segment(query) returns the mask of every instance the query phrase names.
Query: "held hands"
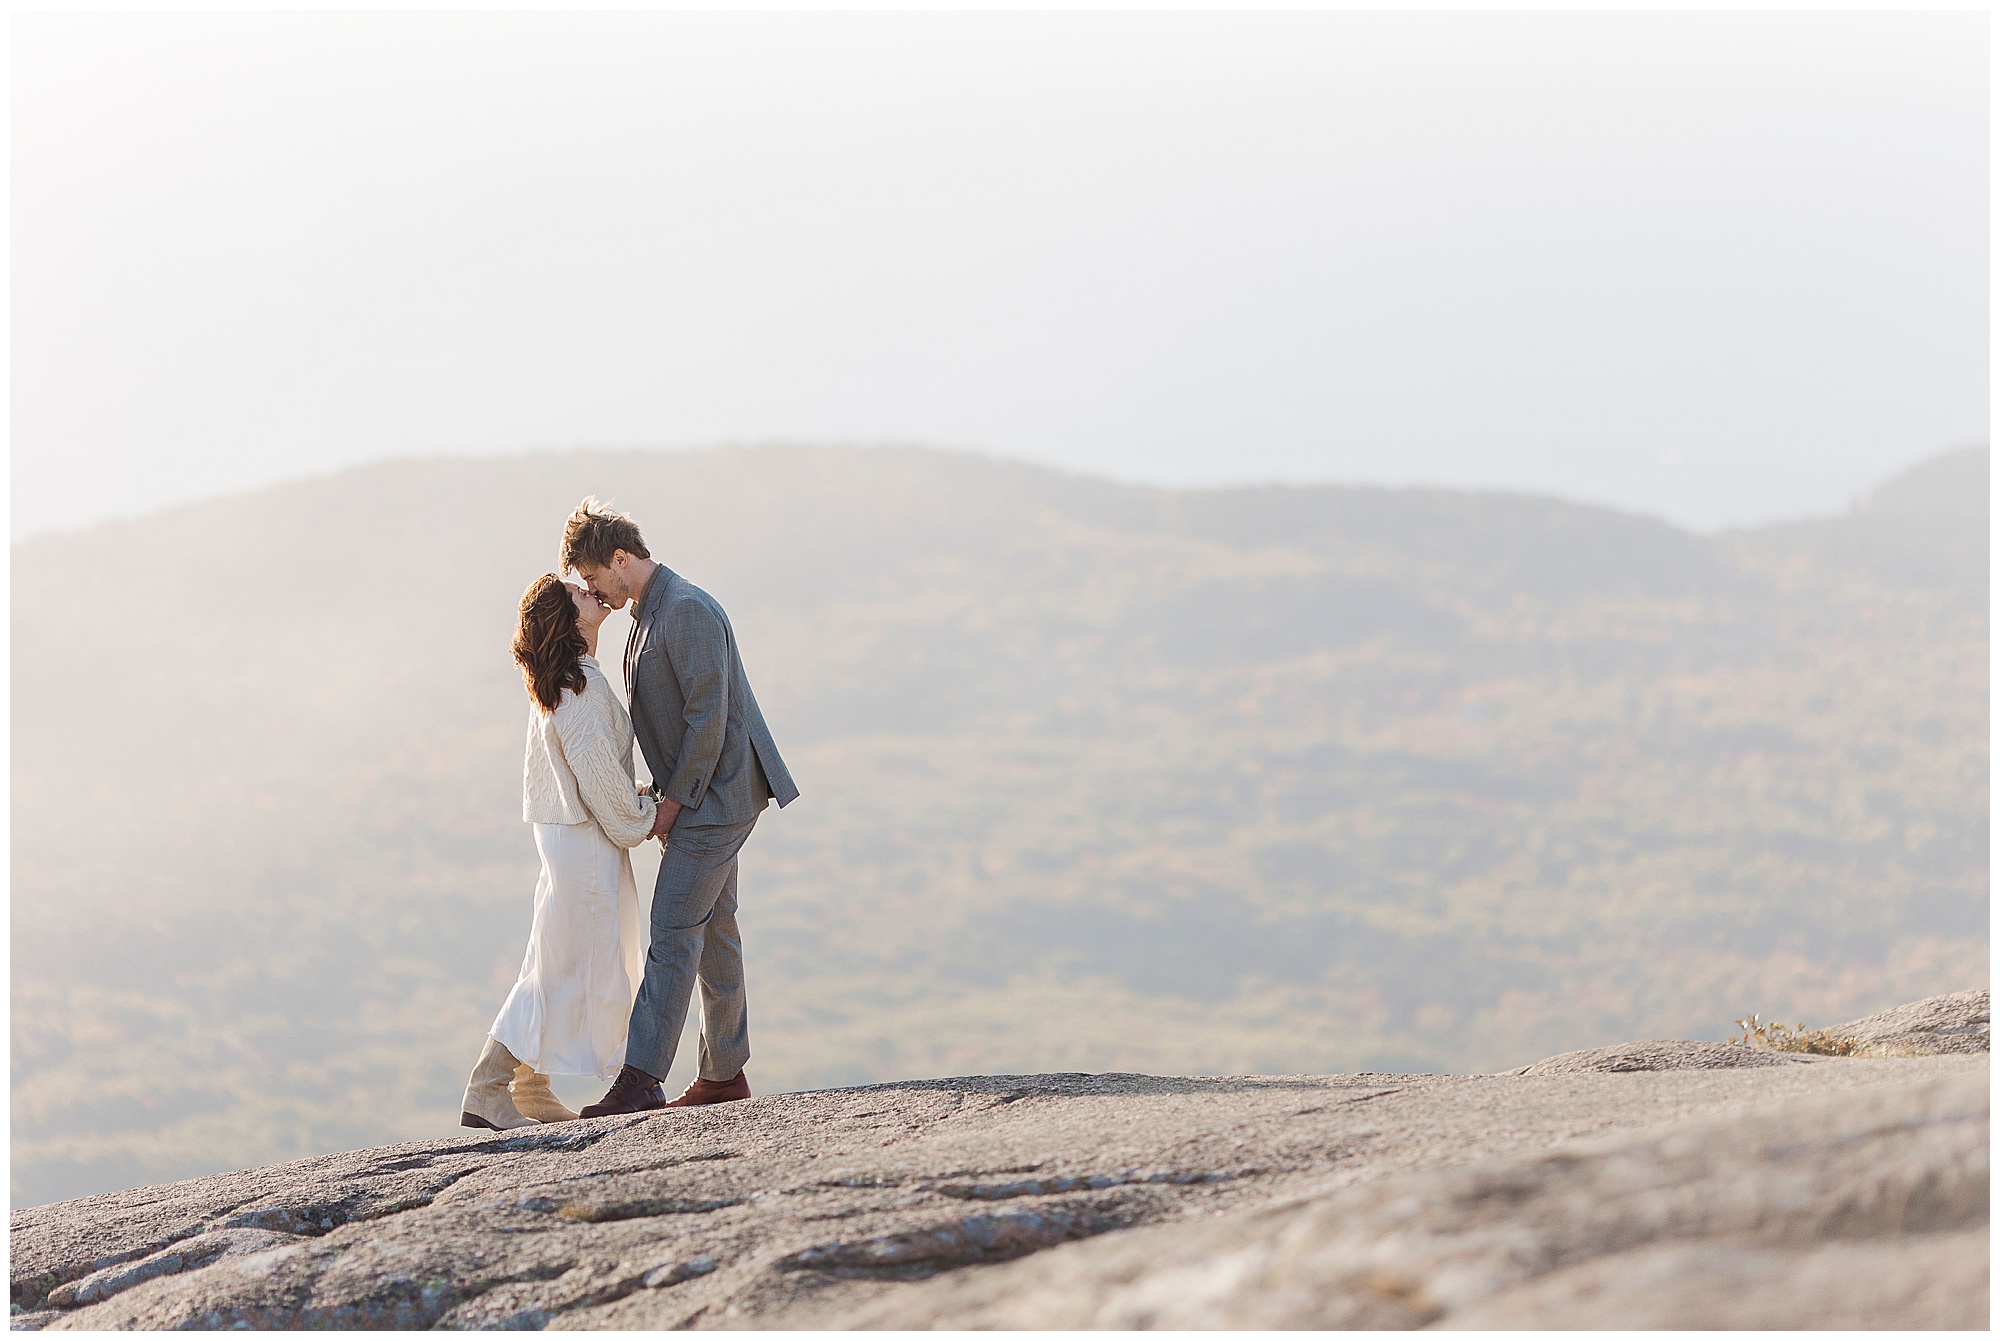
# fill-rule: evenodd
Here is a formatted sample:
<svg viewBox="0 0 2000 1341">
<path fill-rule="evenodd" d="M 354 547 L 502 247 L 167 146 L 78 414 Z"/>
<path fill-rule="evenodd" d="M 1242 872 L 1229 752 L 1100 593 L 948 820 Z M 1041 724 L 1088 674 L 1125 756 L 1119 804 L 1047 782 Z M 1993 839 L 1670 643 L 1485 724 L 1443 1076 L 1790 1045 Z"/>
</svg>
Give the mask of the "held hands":
<svg viewBox="0 0 2000 1341">
<path fill-rule="evenodd" d="M 648 837 L 659 838 L 664 846 L 668 835 L 682 808 L 681 802 L 659 797 L 657 801 L 656 819 Z"/>
</svg>

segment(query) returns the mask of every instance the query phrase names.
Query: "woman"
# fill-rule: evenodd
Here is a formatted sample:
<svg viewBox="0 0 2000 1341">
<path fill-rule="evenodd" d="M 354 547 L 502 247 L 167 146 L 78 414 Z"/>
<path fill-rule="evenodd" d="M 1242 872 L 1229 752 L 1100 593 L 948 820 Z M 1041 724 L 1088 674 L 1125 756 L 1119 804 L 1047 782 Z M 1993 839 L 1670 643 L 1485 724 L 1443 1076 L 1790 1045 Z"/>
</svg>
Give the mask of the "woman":
<svg viewBox="0 0 2000 1341">
<path fill-rule="evenodd" d="M 461 1121 L 467 1127 L 502 1129 L 575 1118 L 548 1087 L 550 1073 L 613 1079 L 620 1071 L 630 1014 L 644 964 L 636 890 L 628 849 L 647 839 L 655 821 L 656 803 L 635 791 L 630 718 L 594 659 L 600 629 L 611 610 L 586 590 L 546 573 L 522 597 L 513 649 L 530 697 L 524 781 L 523 819 L 533 823 L 541 864 L 529 944 L 518 981 L 500 1010 L 465 1092 Z"/>
</svg>

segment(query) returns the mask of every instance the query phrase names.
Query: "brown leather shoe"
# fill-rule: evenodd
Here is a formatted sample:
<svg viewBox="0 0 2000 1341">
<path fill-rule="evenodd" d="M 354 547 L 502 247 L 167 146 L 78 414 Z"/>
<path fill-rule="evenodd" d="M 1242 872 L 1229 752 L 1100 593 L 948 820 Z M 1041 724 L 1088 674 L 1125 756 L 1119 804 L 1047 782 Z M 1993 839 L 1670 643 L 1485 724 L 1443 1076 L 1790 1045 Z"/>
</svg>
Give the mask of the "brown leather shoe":
<svg viewBox="0 0 2000 1341">
<path fill-rule="evenodd" d="M 627 1064 L 621 1070 L 603 1099 L 582 1109 L 580 1116 L 586 1118 L 615 1114 L 633 1113 L 659 1109 L 667 1106 L 660 1080 Z"/>
<path fill-rule="evenodd" d="M 698 1077 L 677 1099 L 667 1102 L 666 1107 L 687 1106 L 700 1106 L 752 1098 L 746 1075 L 740 1070 L 732 1079 L 725 1081 L 712 1081 Z"/>
</svg>

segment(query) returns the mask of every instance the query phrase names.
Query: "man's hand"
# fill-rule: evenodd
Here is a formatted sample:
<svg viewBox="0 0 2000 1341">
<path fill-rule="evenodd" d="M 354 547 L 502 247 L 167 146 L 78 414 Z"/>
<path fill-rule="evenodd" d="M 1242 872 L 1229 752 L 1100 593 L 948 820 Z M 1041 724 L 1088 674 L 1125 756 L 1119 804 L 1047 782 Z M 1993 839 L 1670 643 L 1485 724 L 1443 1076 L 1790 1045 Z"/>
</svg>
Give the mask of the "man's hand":
<svg viewBox="0 0 2000 1341">
<path fill-rule="evenodd" d="M 652 832 L 647 836 L 661 839 L 664 846 L 667 836 L 683 807 L 678 801 L 658 798 L 656 816 Z"/>
</svg>

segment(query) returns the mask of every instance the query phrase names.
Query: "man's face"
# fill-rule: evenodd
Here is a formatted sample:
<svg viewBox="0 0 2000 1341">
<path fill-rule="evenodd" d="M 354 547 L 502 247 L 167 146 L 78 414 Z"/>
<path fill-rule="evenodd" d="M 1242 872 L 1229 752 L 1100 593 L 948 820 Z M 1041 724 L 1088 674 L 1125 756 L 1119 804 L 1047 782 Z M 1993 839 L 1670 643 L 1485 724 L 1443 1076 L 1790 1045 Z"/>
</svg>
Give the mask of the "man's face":
<svg viewBox="0 0 2000 1341">
<path fill-rule="evenodd" d="M 621 609 L 639 593 L 631 556 L 622 550 L 615 550 L 607 567 L 578 562 L 575 571 L 584 581 L 588 589 L 595 594 L 612 610 Z"/>
</svg>

